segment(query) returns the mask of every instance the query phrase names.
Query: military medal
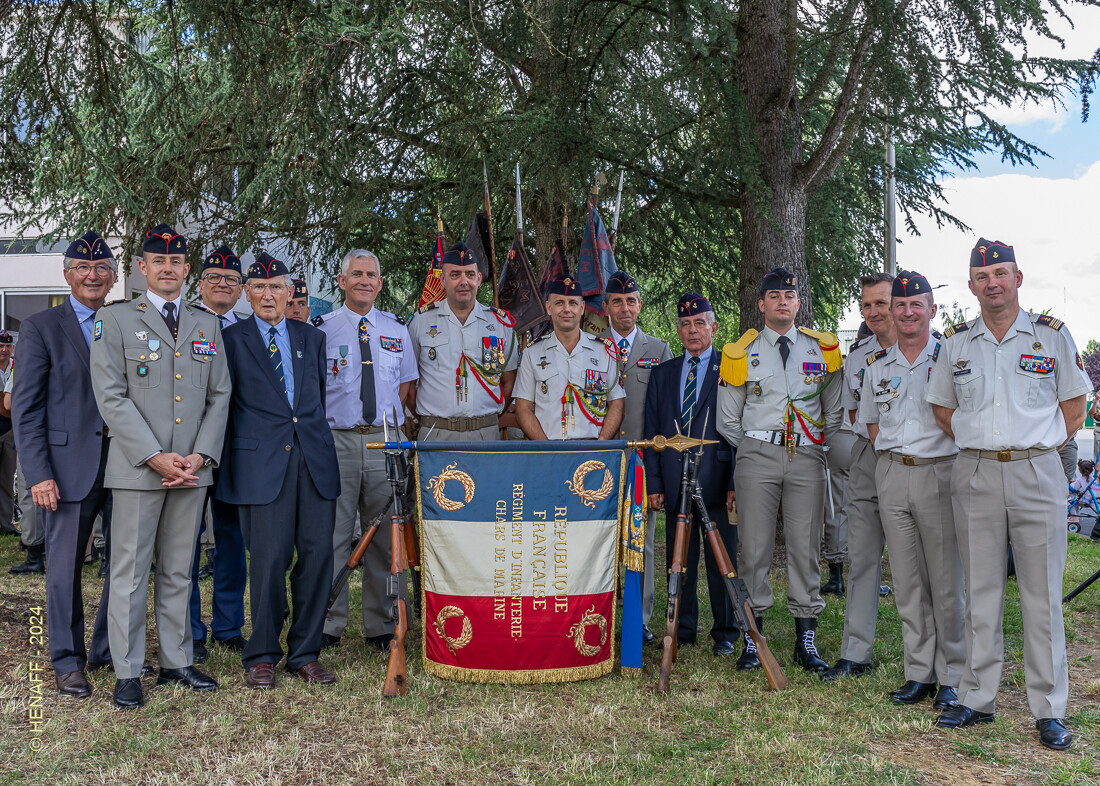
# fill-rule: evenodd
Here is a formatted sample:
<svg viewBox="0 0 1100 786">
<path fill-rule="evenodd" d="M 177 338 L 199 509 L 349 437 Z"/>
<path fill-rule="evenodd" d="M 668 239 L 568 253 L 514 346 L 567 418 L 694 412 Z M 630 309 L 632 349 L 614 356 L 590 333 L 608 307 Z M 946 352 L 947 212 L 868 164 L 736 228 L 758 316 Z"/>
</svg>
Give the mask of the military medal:
<svg viewBox="0 0 1100 786">
<path fill-rule="evenodd" d="M 548 388 L 547 384 L 544 380 L 541 384 L 541 392 L 544 394 L 548 393 Z"/>
<path fill-rule="evenodd" d="M 150 351 L 149 358 L 150 360 L 155 361 L 159 359 L 158 351 L 161 345 L 160 339 L 148 339 L 148 347 Z M 141 373 L 139 368 L 139 374 Z"/>
<path fill-rule="evenodd" d="M 204 340 L 205 338 L 204 333 L 202 329 L 198 330 L 200 340 Z"/>
<path fill-rule="evenodd" d="M 346 356 L 349 350 L 349 345 L 340 345 L 339 348 L 340 359 L 339 361 L 340 365 L 347 365 L 347 361 Z M 334 364 L 334 370 L 335 368 L 335 362 Z M 335 375 L 335 369 L 334 372 Z"/>
<path fill-rule="evenodd" d="M 158 360 L 160 356 L 159 357 L 159 353 L 155 352 L 151 352 L 149 355 L 149 360 L 154 361 Z"/>
</svg>

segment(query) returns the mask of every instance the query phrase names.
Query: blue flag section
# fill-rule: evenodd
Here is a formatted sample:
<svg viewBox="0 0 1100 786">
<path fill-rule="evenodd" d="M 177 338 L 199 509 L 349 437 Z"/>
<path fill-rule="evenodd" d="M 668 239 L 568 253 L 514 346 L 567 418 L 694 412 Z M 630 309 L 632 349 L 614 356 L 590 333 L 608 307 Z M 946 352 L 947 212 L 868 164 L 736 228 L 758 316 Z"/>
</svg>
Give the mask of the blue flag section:
<svg viewBox="0 0 1100 786">
<path fill-rule="evenodd" d="M 604 289 L 610 276 L 618 270 L 613 250 L 604 225 L 595 207 L 590 204 L 588 209 L 589 215 L 578 254 L 577 263 L 577 275 L 587 311 L 604 317 L 603 300 Z"/>
<path fill-rule="evenodd" d="M 632 450 L 627 475 L 627 491 L 624 498 L 622 520 L 621 561 L 625 567 L 625 578 L 623 588 L 623 606 L 621 660 L 621 670 L 624 675 L 640 676 L 642 668 L 643 625 L 642 620 L 642 586 L 647 517 L 646 504 L 647 493 L 643 458 L 640 450 Z"/>
</svg>

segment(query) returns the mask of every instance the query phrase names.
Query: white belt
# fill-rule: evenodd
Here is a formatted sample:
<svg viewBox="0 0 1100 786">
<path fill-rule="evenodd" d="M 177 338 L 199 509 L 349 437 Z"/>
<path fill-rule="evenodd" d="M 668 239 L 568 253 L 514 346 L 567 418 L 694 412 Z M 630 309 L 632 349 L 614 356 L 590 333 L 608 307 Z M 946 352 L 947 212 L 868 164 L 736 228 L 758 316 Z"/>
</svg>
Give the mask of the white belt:
<svg viewBox="0 0 1100 786">
<path fill-rule="evenodd" d="M 787 445 L 787 440 L 786 433 L 782 431 L 758 430 L 749 430 L 745 432 L 746 436 L 763 442 L 780 445 Z M 796 447 L 800 447 L 804 445 L 814 444 L 810 438 L 802 434 L 793 434 L 791 440 Z"/>
</svg>

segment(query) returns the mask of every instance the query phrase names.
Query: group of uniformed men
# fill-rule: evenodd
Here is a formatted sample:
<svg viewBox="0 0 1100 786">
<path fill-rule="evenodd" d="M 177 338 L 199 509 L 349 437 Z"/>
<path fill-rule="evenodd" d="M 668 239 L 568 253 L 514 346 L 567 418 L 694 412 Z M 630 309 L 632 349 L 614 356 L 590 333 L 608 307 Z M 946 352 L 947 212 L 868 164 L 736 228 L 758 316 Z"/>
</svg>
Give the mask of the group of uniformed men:
<svg viewBox="0 0 1100 786">
<path fill-rule="evenodd" d="M 1057 451 L 1082 424 L 1088 381 L 1071 337 L 1059 320 L 1022 311 L 1016 293 L 1022 281 L 1011 246 L 981 239 L 971 255 L 970 286 L 982 307 L 981 317 L 937 334 L 931 283 L 917 272 L 864 277 L 861 300 L 870 336 L 854 345 L 842 367 L 836 337 L 795 326 L 800 306 L 796 277 L 779 268 L 764 276 L 758 304 L 766 326 L 717 351 L 715 314 L 705 296 L 688 292 L 676 306 L 683 356 L 637 326 L 643 300 L 635 279 L 619 271 L 607 281 L 604 303 L 611 326 L 598 338 L 581 330 L 584 303 L 577 280 L 559 275 L 544 295 L 553 330 L 521 352 L 510 314 L 476 301 L 482 279 L 471 251 L 457 243 L 441 260 L 445 299 L 420 308 L 409 324 L 374 307 L 384 283 L 379 259 L 366 249 L 348 252 L 337 279 L 344 305 L 308 324 L 308 295 L 282 262 L 263 252 L 245 274 L 236 255 L 223 245 L 202 263 L 199 304 L 182 303 L 187 240 L 163 224 L 147 232 L 139 265 L 149 290 L 135 300 L 103 304 L 118 269 L 107 243 L 92 231 L 71 244 L 63 260 L 71 298 L 24 321 L 12 409 L 19 450 L 35 503 L 44 510 L 50 650 L 62 695 L 89 696 L 85 670 L 113 666 L 117 707 L 141 706 L 147 576 L 154 562 L 159 682 L 212 691 L 218 684 L 193 666 L 206 658 L 206 630 L 199 615 L 196 545 L 209 496 L 215 541 L 212 641 L 241 652 L 249 688 L 271 687 L 284 654 L 279 638 L 289 612 L 284 577 L 289 570 L 294 613 L 287 638 L 286 668 L 311 683 L 336 681 L 318 661 L 320 650 L 339 645 L 348 622 L 347 588 L 326 615 L 328 585 L 350 555 L 357 524 L 382 513 L 389 501 L 384 454 L 368 446 L 383 439 L 383 424 L 400 427 L 409 411 L 425 440 L 501 439 L 498 418 L 514 399 L 518 423 L 528 439 L 632 439 L 679 432 L 709 439 L 700 471 L 706 506 L 732 556 L 738 553 L 759 628 L 775 600 L 769 579 L 780 516 L 785 536 L 789 610 L 795 621 L 795 663 L 827 680 L 869 672 L 886 544 L 902 623 L 906 682 L 890 696 L 908 705 L 933 696 L 940 726 L 963 727 L 991 720 L 1003 662 L 1001 630 L 1007 545 L 1013 544 L 1024 620 L 1026 689 L 1044 746 L 1066 749 L 1067 668 L 1060 600 L 1066 548 L 1063 477 Z M 819 562 L 824 517 L 839 505 L 847 518 L 850 570 L 841 658 L 830 668 L 816 648 L 816 619 L 824 608 Z M 84 544 L 109 489 L 113 496 L 109 580 L 89 655 L 85 648 L 79 574 Z M 643 614 L 647 624 L 653 609 L 653 538 L 656 510 L 677 514 L 681 458 L 673 451 L 646 455 L 649 488 Z M 391 545 L 379 538 L 364 557 L 362 630 L 369 644 L 386 649 L 394 628 L 385 604 Z M 705 553 L 716 655 L 736 655 L 740 632 L 713 556 Z M 697 515 L 690 537 L 678 641 L 692 643 L 699 627 L 696 591 L 700 528 Z M 843 593 L 841 537 L 827 549 L 832 590 Z M 847 488 L 827 498 L 827 464 L 849 468 Z M 746 636 L 736 666 L 745 671 L 761 665 L 752 640 Z M 252 637 L 243 638 L 245 581 L 250 581 Z M 254 315 L 233 313 L 243 288 Z"/>
</svg>

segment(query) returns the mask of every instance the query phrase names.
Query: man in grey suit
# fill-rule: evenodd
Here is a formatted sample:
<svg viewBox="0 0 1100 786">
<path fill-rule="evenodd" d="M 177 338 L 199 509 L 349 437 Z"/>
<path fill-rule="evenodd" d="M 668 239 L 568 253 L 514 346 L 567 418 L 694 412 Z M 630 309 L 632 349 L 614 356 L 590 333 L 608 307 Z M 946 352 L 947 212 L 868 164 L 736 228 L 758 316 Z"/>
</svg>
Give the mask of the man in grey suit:
<svg viewBox="0 0 1100 786">
<path fill-rule="evenodd" d="M 186 240 L 162 223 L 147 233 L 139 266 L 148 283 L 148 292 L 130 302 L 105 307 L 96 312 L 91 353 L 92 380 L 97 403 L 112 436 L 104 482 L 114 493 L 110 566 L 109 637 L 116 678 L 114 704 L 124 709 L 144 704 L 139 677 L 144 658 L 147 576 L 155 553 L 154 603 L 158 629 L 160 674 L 156 684 L 182 683 L 194 690 L 215 690 L 218 683 L 193 667 L 188 608 L 192 563 L 206 488 L 212 481 L 212 471 L 222 453 L 230 395 L 230 378 L 221 345 L 221 330 L 216 317 L 181 303 L 181 291 L 187 271 Z"/>
<path fill-rule="evenodd" d="M 115 280 L 117 264 L 106 242 L 92 230 L 69 245 L 64 258 L 64 275 L 72 294 L 58 306 L 34 314 L 21 324 L 19 380 L 13 385 L 12 410 L 20 459 L 35 506 L 42 510 L 49 567 L 45 578 L 49 650 L 59 694 L 82 699 L 92 692 L 84 669 L 108 666 L 111 660 L 107 644 L 107 594 L 105 589 L 95 621 L 90 654 L 85 647 L 81 574 L 85 549 L 95 518 L 102 510 L 108 494 L 103 484 L 108 438 L 92 392 L 89 357 L 95 311 L 102 305 Z"/>
<path fill-rule="evenodd" d="M 644 333 L 636 325 L 643 303 L 635 278 L 620 270 L 609 277 L 605 290 L 604 305 L 610 320 L 610 327 L 600 335 L 612 340 L 619 349 L 620 356 L 618 381 L 625 391 L 625 411 L 619 432 L 619 439 L 643 440 L 645 400 L 652 369 L 673 359 L 668 342 Z M 645 538 L 644 575 L 642 587 L 643 642 L 652 643 L 656 640 L 648 625 L 654 606 L 654 534 L 657 510 L 649 510 Z"/>
</svg>

